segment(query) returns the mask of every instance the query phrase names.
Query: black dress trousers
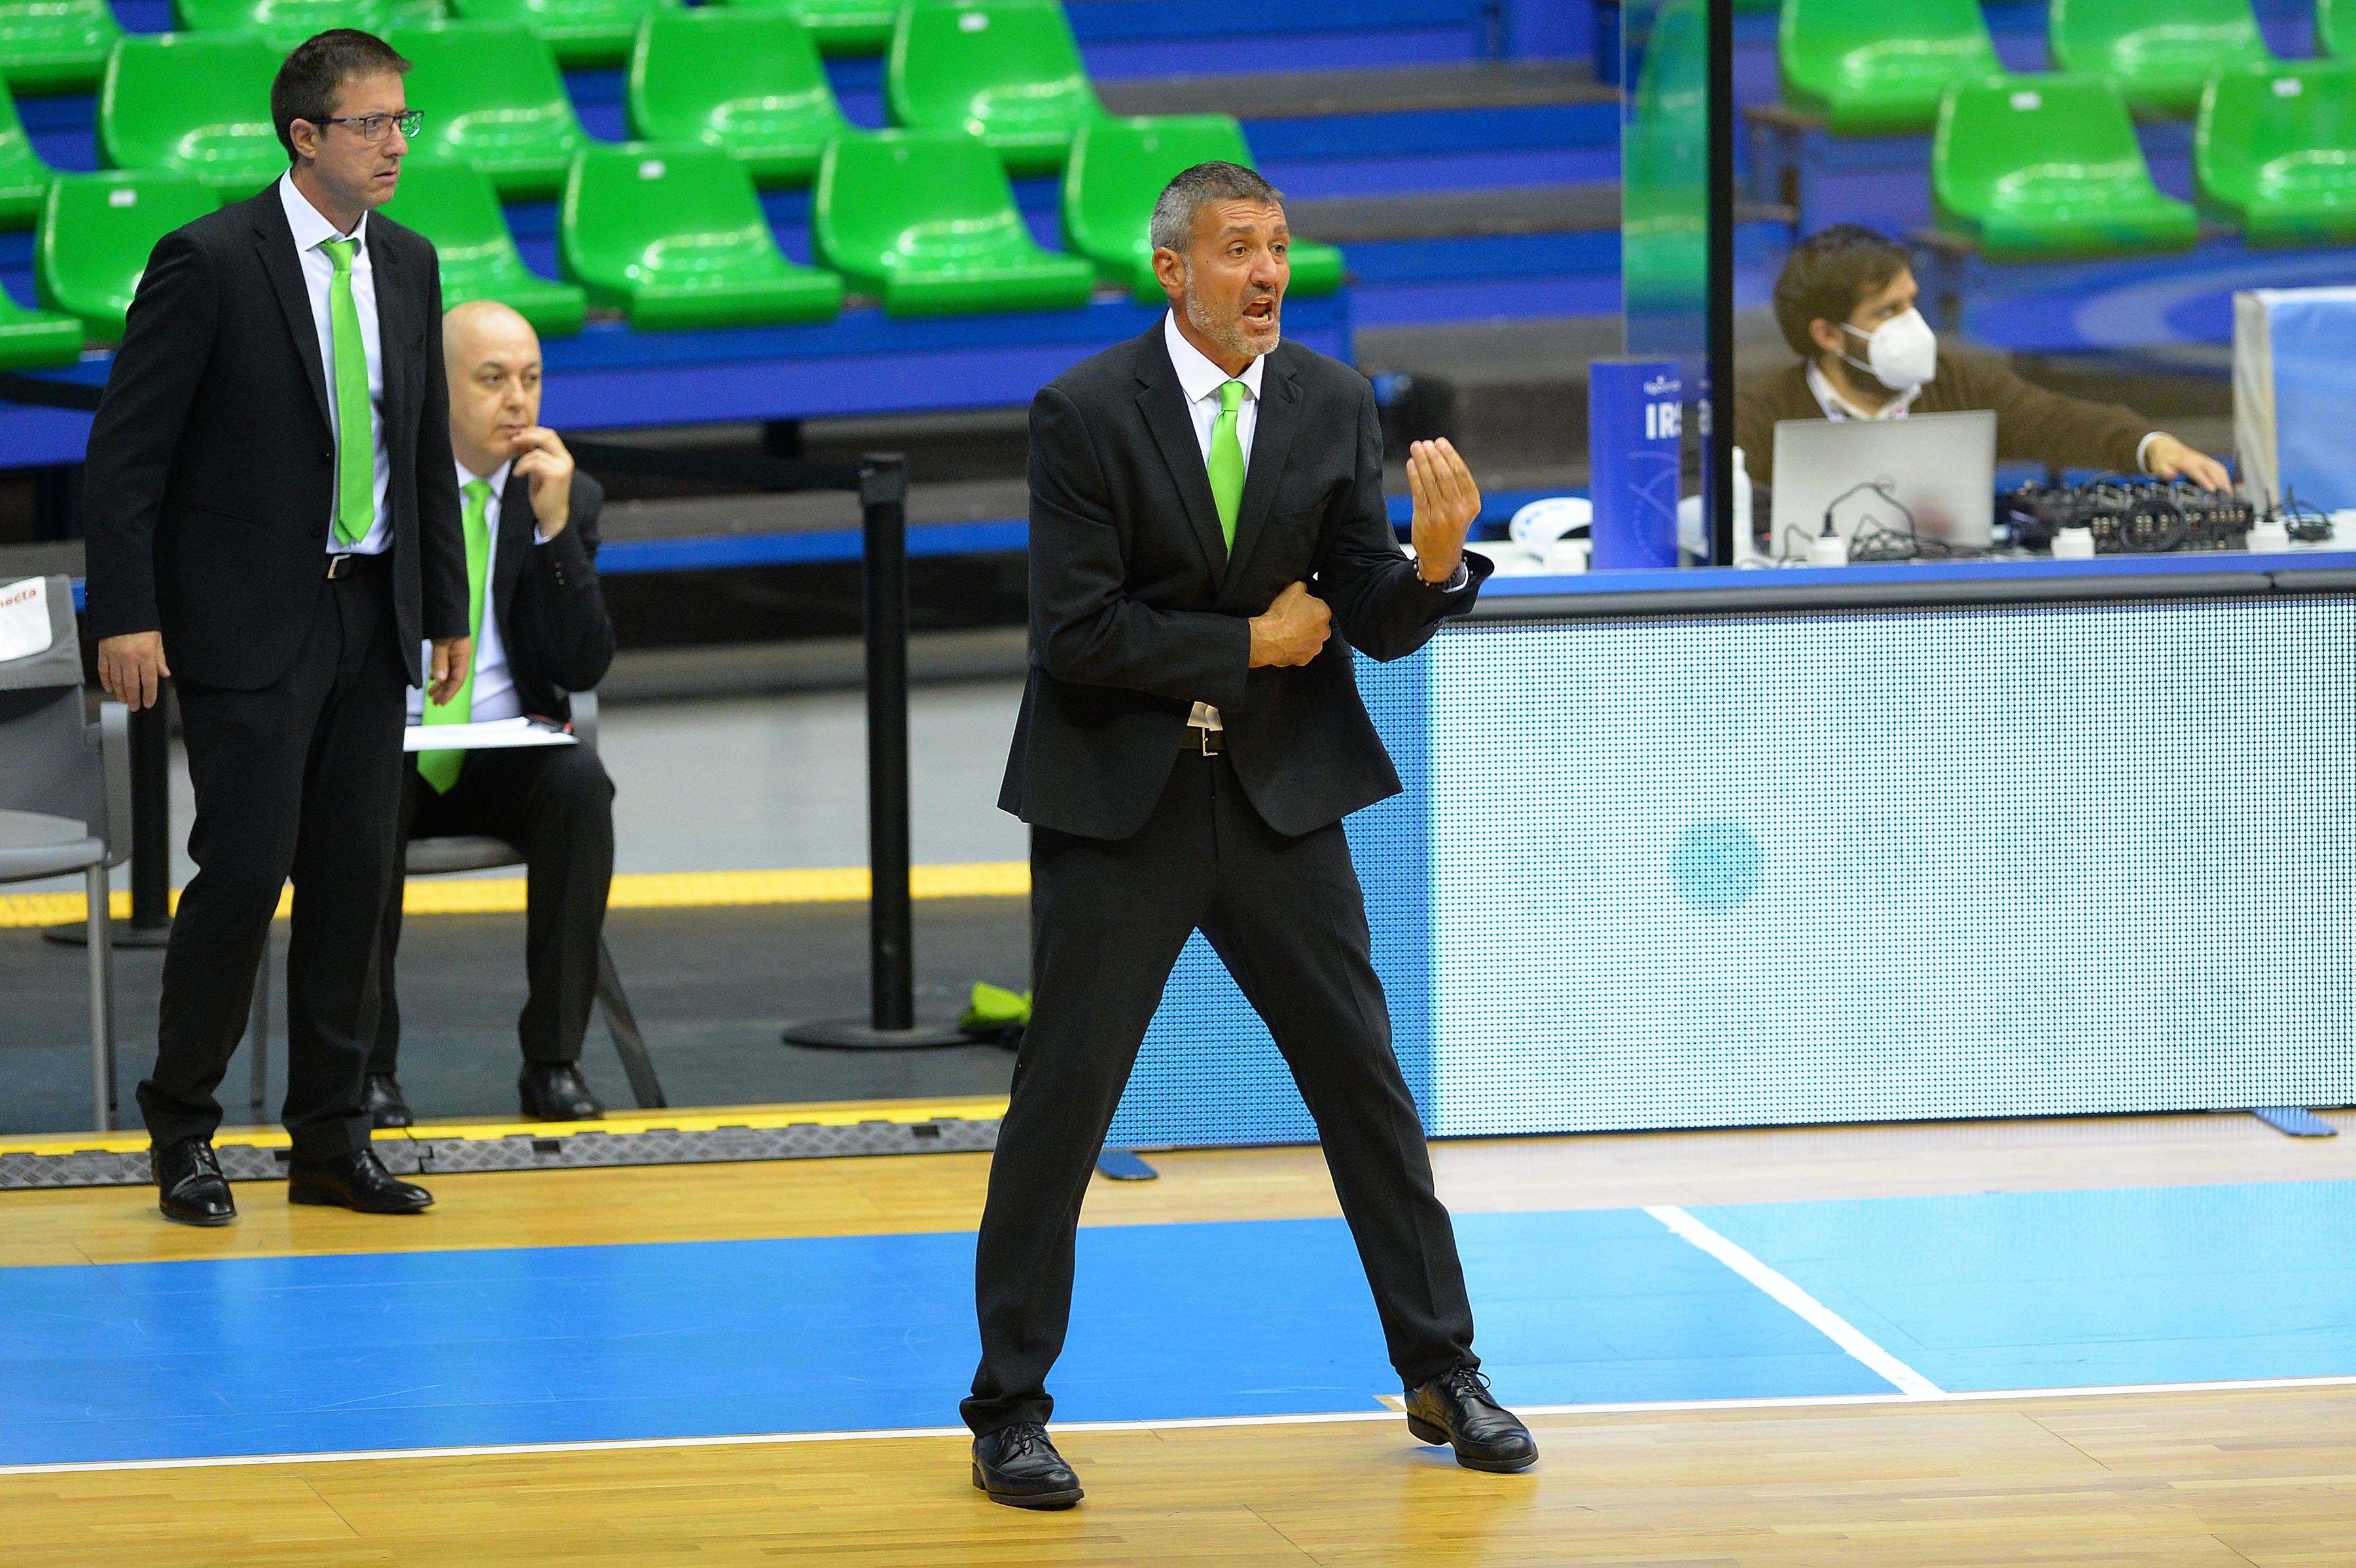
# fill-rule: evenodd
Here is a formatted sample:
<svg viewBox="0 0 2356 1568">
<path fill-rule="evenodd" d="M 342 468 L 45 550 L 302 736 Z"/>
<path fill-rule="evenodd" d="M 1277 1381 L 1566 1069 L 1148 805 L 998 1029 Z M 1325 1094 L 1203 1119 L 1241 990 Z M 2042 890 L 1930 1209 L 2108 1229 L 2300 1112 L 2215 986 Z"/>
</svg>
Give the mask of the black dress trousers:
<svg viewBox="0 0 2356 1568">
<path fill-rule="evenodd" d="M 1000 1132 L 978 1245 L 977 1295 L 983 1357 L 962 1416 L 977 1434 L 1049 1417 L 1054 1404 L 1044 1385 L 1066 1337 L 1077 1219 L 1094 1164 L 1172 968 L 1190 934 L 1199 927 L 1270 1031 L 1314 1117 L 1341 1205 L 1372 1287 L 1392 1362 L 1408 1388 L 1478 1360 L 1471 1351 L 1473 1326 L 1449 1216 L 1435 1194 L 1422 1124 L 1394 1054 L 1386 1002 L 1373 966 L 1362 892 L 1340 823 L 1290 838 L 1270 829 L 1245 798 L 1226 757 L 1184 751 L 1148 824 L 1129 840 L 1103 841 L 1033 829 L 1033 1015 L 1018 1057 L 1010 1107 Z"/>
<path fill-rule="evenodd" d="M 181 896 L 163 967 L 158 1058 L 137 1097 L 155 1144 L 215 1133 L 223 1114 L 214 1093 L 246 1028 L 258 965 L 281 890 L 291 876 L 294 887 L 286 968 L 290 1069 L 283 1119 L 299 1157 L 327 1159 L 367 1145 L 370 1125 L 361 1102 L 363 1070 L 378 1004 L 376 930 L 395 875 L 394 837 L 408 678 L 391 603 L 390 556 L 357 557 L 352 574 L 325 584 L 295 660 L 283 677 L 260 690 L 231 690 L 180 680 L 178 693 L 196 810 L 187 846 L 198 870 Z"/>
<path fill-rule="evenodd" d="M 526 970 L 530 990 L 518 1026 L 522 1055 L 530 1062 L 554 1065 L 579 1061 L 595 992 L 601 938 L 614 863 L 613 785 L 593 749 L 575 746 L 472 751 L 448 792 L 437 792 L 410 767 L 404 769 L 404 844 L 409 837 L 483 835 L 503 839 L 523 852 L 527 868 Z M 389 1076 L 396 1073 L 401 1026 L 394 975 L 402 923 L 402 900 L 396 896 L 386 903 L 380 939 L 381 1002 L 367 1071 Z"/>
</svg>

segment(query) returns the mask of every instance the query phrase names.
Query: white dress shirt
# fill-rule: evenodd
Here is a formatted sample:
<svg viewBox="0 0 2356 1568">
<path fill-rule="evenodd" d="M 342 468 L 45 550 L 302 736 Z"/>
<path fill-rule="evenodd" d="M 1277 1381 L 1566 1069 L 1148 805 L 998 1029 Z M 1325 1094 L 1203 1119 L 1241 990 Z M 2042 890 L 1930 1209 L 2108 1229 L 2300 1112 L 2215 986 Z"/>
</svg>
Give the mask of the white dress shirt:
<svg viewBox="0 0 2356 1568">
<path fill-rule="evenodd" d="M 1181 333 L 1173 311 L 1165 316 L 1165 342 L 1183 393 L 1206 467 L 1215 426 L 1222 410 L 1219 388 L 1231 379 L 1240 381 L 1247 390 L 1237 413 L 1237 434 L 1248 477 L 1266 357 L 1254 357 L 1241 376 L 1232 378 L 1195 349 Z M 1189 725 L 1214 731 L 1223 727 L 1216 706 L 1196 701 Z"/>
<path fill-rule="evenodd" d="M 1232 378 L 1194 347 L 1180 331 L 1173 310 L 1165 315 L 1164 339 L 1184 396 L 1206 467 L 1215 426 L 1221 411 L 1220 387 L 1230 379 L 1240 381 L 1247 389 L 1237 413 L 1237 436 L 1248 478 L 1266 359 L 1254 356 L 1241 376 Z M 1189 725 L 1215 731 L 1224 727 L 1216 706 L 1197 700 L 1194 704 Z M 1443 587 L 1447 592 L 1462 591 L 1469 579 L 1469 568 L 1462 562 Z"/>
<path fill-rule="evenodd" d="M 370 403 L 375 517 L 364 538 L 348 546 L 337 540 L 334 528 L 336 499 L 330 496 L 327 553 L 380 554 L 391 543 L 388 514 L 390 464 L 382 414 L 383 385 L 381 345 L 366 215 L 348 237 L 339 231 L 294 186 L 289 172 L 277 184 L 296 246 L 319 347 L 332 429 L 339 446 L 341 442 L 330 296 L 335 267 L 333 260 L 319 248 L 322 242 L 349 238 L 358 242 L 352 259 L 352 290 L 366 358 Z"/>
<path fill-rule="evenodd" d="M 510 671 L 490 595 L 490 585 L 495 581 L 503 493 L 512 467 L 512 459 L 488 476 L 476 476 L 461 464 L 455 466 L 464 510 L 464 488 L 480 479 L 491 488 L 485 511 L 489 542 L 484 568 L 484 604 L 479 639 L 476 639 L 470 722 L 485 722 L 525 716 Z M 409 723 L 422 724 L 424 703 L 423 690 L 412 687 L 409 693 Z M 424 644 L 423 668 L 431 671 L 431 641 Z"/>
</svg>

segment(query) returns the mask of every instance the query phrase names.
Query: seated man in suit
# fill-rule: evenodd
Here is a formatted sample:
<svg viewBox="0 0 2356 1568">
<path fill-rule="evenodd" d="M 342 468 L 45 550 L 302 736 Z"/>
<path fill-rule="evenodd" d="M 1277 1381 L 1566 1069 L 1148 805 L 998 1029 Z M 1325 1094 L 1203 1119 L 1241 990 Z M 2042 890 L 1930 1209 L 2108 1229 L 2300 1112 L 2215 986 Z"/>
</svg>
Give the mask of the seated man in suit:
<svg viewBox="0 0 2356 1568">
<path fill-rule="evenodd" d="M 534 329 L 508 306 L 478 300 L 450 309 L 444 326 L 451 442 L 465 520 L 471 608 L 479 650 L 471 677 L 447 703 L 427 703 L 423 691 L 410 692 L 411 723 L 481 722 L 527 715 L 570 720 L 569 692 L 591 690 L 607 671 L 615 638 L 594 568 L 602 490 L 579 472 L 558 435 L 540 425 L 541 355 Z M 527 965 L 530 994 L 518 1023 L 524 1064 L 518 1082 L 523 1116 L 559 1122 L 599 1118 L 604 1111 L 577 1068 L 594 996 L 613 860 L 612 784 L 594 752 L 580 746 L 417 752 L 405 774 L 402 845 L 410 836 L 484 835 L 505 839 L 523 851 L 528 869 Z M 375 1127 L 409 1126 L 412 1118 L 395 1077 L 400 1028 L 394 978 L 402 903 L 398 894 L 388 901 L 381 930 L 381 1010 L 367 1068 L 366 1101 Z"/>
<path fill-rule="evenodd" d="M 1869 420 L 1904 418 L 1909 413 L 1996 412 L 1997 459 L 2042 462 L 2054 468 L 2086 467 L 2184 479 L 2212 491 L 2231 488 L 2227 468 L 2126 407 L 2073 398 L 2034 386 L 1989 355 L 1939 354 L 1936 338 L 1915 306 L 1919 290 L 1904 247 L 1871 229 L 1845 223 L 1825 228 L 1794 249 L 1778 277 L 1772 302 L 1782 336 L 1804 362 L 1743 381 L 1738 389 L 1735 436 L 1753 481 L 1773 484 L 1774 424 L 1789 419 Z"/>
</svg>

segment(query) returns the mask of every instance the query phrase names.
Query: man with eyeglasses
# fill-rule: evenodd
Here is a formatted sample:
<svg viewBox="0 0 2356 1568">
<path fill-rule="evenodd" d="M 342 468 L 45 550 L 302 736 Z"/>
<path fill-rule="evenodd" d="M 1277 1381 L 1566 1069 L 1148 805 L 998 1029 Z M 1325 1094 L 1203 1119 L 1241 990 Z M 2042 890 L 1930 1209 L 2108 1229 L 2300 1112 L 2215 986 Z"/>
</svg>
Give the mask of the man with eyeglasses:
<svg viewBox="0 0 2356 1568">
<path fill-rule="evenodd" d="M 377 928 L 395 889 L 406 688 L 419 684 L 444 702 L 464 685 L 471 659 L 466 556 L 450 438 L 436 252 L 425 239 L 381 218 L 419 117 L 406 107 L 403 59 L 373 35 L 339 28 L 311 38 L 287 57 L 272 87 L 271 114 L 292 166 L 273 186 L 162 238 L 142 278 L 89 442 L 86 485 L 88 605 L 102 685 L 134 709 L 159 701 L 163 680 L 176 677 L 196 807 L 188 847 L 198 871 L 181 897 L 165 960 L 156 1065 L 139 1089 L 164 1217 L 185 1224 L 228 1225 L 237 1211 L 209 1142 L 222 1116 L 215 1093 L 242 1033 L 273 910 L 290 876 L 294 887 L 288 962 L 289 1081 L 283 1116 L 293 1141 L 289 1200 L 388 1215 L 421 1212 L 432 1197 L 390 1174 L 372 1151 L 362 1082 L 379 1004 Z"/>
</svg>

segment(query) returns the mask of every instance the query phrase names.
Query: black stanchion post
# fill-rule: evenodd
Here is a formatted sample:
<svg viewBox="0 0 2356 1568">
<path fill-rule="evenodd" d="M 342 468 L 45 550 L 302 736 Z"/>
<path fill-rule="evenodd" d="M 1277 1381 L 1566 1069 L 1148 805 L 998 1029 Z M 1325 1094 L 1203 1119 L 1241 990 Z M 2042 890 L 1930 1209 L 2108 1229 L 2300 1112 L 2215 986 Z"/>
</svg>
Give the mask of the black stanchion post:
<svg viewBox="0 0 2356 1568">
<path fill-rule="evenodd" d="M 863 575 L 871 883 L 872 1026 L 877 1032 L 909 1029 L 914 1024 L 913 929 L 907 714 L 907 607 L 905 460 L 870 456 L 862 478 Z"/>
<path fill-rule="evenodd" d="M 866 663 L 871 888 L 871 1011 L 867 1019 L 813 1019 L 787 1026 L 783 1037 L 788 1044 L 850 1048 L 905 1048 L 971 1043 L 954 1022 L 918 1022 L 915 1012 L 910 829 L 907 652 L 908 618 L 905 458 L 897 455 L 871 455 L 863 460 L 860 484 L 863 533 L 863 620 Z"/>
</svg>

